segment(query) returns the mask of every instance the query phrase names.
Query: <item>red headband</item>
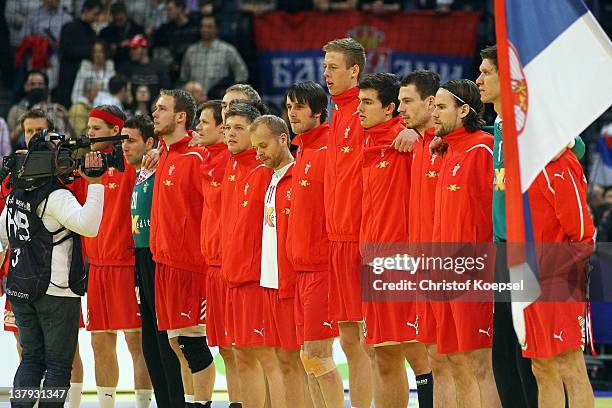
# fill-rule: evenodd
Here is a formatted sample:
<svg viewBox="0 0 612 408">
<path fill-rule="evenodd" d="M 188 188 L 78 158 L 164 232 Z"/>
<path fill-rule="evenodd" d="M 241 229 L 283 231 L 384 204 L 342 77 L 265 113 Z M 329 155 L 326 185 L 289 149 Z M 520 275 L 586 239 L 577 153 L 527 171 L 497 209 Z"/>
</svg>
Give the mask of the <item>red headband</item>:
<svg viewBox="0 0 612 408">
<path fill-rule="evenodd" d="M 123 129 L 124 122 L 122 119 L 106 111 L 99 109 L 95 108 L 89 113 L 89 117 L 102 119 L 106 122 L 119 127 Z"/>
</svg>

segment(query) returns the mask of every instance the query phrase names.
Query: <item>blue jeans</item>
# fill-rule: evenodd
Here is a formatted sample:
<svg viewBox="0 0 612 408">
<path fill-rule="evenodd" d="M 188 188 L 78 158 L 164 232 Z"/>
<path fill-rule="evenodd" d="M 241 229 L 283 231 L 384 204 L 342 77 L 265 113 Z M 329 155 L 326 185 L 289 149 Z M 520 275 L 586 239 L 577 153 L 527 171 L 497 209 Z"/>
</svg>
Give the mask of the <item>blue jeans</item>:
<svg viewBox="0 0 612 408">
<path fill-rule="evenodd" d="M 15 388 L 31 387 L 38 388 L 44 378 L 43 388 L 52 387 L 58 387 L 69 388 L 72 364 L 77 345 L 80 315 L 80 298 L 61 297 L 45 295 L 32 303 L 11 302 L 11 306 L 14 313 L 19 334 L 19 339 L 23 350 L 21 362 L 15 376 L 13 384 Z M 53 403 L 40 401 L 39 407 L 64 407 L 62 402 Z M 32 407 L 34 402 L 13 402 L 11 407 Z"/>
</svg>

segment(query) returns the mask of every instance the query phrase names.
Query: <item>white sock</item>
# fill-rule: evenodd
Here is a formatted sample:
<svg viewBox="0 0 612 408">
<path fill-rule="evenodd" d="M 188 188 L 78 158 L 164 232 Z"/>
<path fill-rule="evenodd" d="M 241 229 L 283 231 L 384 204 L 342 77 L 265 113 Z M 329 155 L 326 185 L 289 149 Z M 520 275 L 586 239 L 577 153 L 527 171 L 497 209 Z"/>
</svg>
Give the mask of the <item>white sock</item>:
<svg viewBox="0 0 612 408">
<path fill-rule="evenodd" d="M 68 392 L 67 405 L 68 408 L 79 408 L 81 404 L 83 383 L 75 383 L 71 382 L 70 387 Z"/>
<path fill-rule="evenodd" d="M 116 387 L 97 387 L 97 394 L 100 408 L 114 408 L 115 404 L 116 391 Z"/>
<path fill-rule="evenodd" d="M 194 395 L 189 395 L 185 394 L 184 397 L 186 403 L 194 403 L 195 397 Z"/>
<path fill-rule="evenodd" d="M 152 400 L 152 396 L 153 392 L 151 389 L 136 389 L 135 392 L 135 396 L 136 408 L 149 408 Z"/>
</svg>

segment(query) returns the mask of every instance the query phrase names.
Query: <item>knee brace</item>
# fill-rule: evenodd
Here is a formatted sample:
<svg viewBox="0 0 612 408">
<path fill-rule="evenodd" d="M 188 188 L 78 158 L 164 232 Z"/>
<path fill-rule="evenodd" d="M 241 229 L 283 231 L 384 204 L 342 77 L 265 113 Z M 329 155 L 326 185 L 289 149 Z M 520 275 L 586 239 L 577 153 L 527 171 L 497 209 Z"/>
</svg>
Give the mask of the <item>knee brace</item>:
<svg viewBox="0 0 612 408">
<path fill-rule="evenodd" d="M 203 370 L 212 364 L 213 360 L 213 357 L 207 344 L 206 337 L 196 337 L 178 336 L 178 342 L 181 350 L 188 363 L 190 370 L 194 374 Z"/>
<path fill-rule="evenodd" d="M 300 358 L 304 367 L 306 373 L 313 376 L 318 377 L 322 376 L 336 369 L 335 363 L 332 357 L 320 358 L 322 357 L 307 357 L 302 350 L 300 353 Z"/>
</svg>

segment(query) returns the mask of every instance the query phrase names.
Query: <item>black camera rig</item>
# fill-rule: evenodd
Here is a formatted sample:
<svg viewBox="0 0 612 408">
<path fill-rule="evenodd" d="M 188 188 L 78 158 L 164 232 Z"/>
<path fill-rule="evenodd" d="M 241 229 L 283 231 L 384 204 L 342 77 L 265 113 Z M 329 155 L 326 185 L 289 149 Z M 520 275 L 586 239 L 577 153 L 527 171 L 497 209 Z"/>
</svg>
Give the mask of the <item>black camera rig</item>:
<svg viewBox="0 0 612 408">
<path fill-rule="evenodd" d="M 69 138 L 64 135 L 50 132 L 45 130 L 34 135 L 30 141 L 26 152 L 12 154 L 3 158 L 2 168 L 0 168 L 0 181 L 10 175 L 9 182 L 17 188 L 31 189 L 38 187 L 54 177 L 60 179 L 65 185 L 75 181 L 75 171 L 80 168 L 88 177 L 99 177 L 110 167 L 116 168 L 119 172 L 124 172 L 125 166 L 121 143 L 127 136 L 117 136 L 94 138 L 83 136 Z M 100 142 L 115 142 L 112 151 L 108 153 L 100 153 L 102 160 L 102 167 L 85 167 L 85 155 L 91 151 L 91 145 Z"/>
</svg>

